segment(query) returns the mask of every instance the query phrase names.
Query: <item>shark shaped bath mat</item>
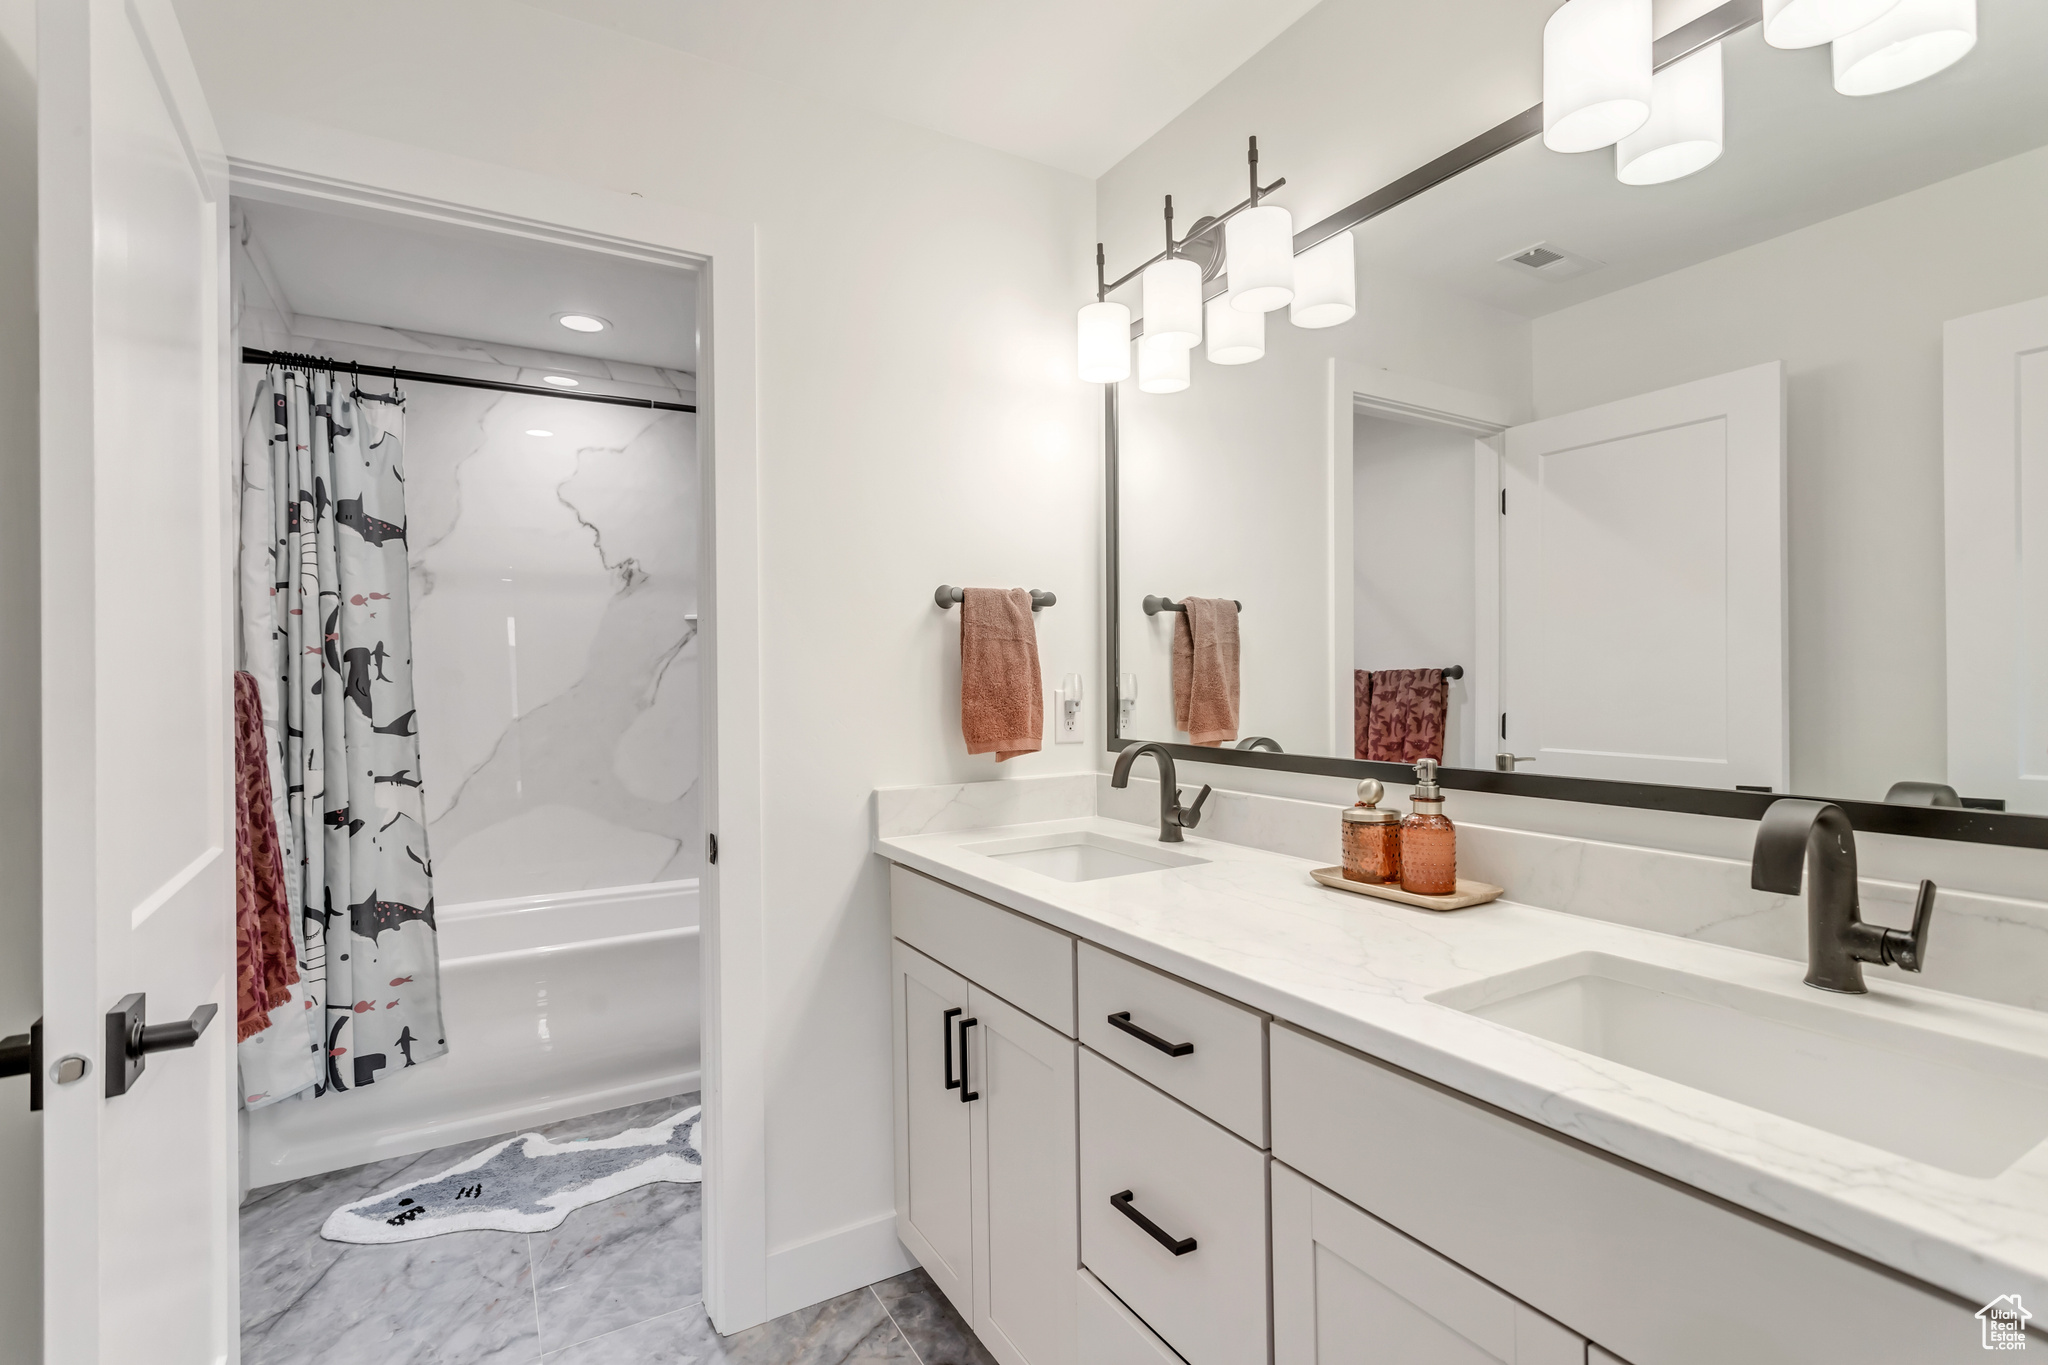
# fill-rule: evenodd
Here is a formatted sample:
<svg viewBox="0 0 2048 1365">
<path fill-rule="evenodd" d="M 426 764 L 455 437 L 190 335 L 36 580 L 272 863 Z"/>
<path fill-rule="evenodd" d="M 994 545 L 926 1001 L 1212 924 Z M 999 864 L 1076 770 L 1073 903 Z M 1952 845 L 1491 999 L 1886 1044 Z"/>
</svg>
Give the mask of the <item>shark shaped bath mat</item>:
<svg viewBox="0 0 2048 1365">
<path fill-rule="evenodd" d="M 542 1232 L 558 1227 L 572 1210 L 655 1182 L 698 1183 L 702 1175 L 702 1157 L 696 1141 L 702 1107 L 692 1107 L 656 1124 L 604 1138 L 554 1142 L 538 1133 L 523 1134 L 496 1144 L 440 1174 L 414 1181 L 334 1210 L 321 1229 L 323 1239 L 363 1244 L 398 1243 L 456 1231 Z"/>
</svg>

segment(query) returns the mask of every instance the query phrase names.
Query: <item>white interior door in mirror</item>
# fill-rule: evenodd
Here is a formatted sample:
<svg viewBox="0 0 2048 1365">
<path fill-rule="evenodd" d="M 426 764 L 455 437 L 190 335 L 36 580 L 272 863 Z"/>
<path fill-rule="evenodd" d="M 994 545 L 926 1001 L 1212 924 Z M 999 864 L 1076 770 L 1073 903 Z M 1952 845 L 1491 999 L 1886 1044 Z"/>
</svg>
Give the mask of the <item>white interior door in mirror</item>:
<svg viewBox="0 0 2048 1365">
<path fill-rule="evenodd" d="M 1523 772 L 1692 786 L 1788 790 L 1784 370 L 1774 362 L 1510 428 L 1507 437 L 1502 552 L 1503 720 L 1499 749 L 1533 757 Z"/>
<path fill-rule="evenodd" d="M 1944 329 L 1944 449 L 1948 783 L 1964 796 L 2003 799 L 2009 811 L 2048 815 L 2048 297 L 1952 320 Z"/>
<path fill-rule="evenodd" d="M 228 622 L 230 585 L 224 160 L 168 0 L 45 0 L 38 14 L 43 774 L 43 978 L 46 1060 L 76 1053 L 92 1061 L 86 1077 L 45 1087 L 44 1355 L 50 1361 L 214 1362 L 231 1358 L 236 1333 L 234 1147 L 236 996 Z M 124 995 L 145 993 L 148 1023 L 175 1023 L 210 1003 L 219 1011 L 192 1048 L 154 1053 L 126 1093 L 107 1095 L 106 1014 Z"/>
</svg>

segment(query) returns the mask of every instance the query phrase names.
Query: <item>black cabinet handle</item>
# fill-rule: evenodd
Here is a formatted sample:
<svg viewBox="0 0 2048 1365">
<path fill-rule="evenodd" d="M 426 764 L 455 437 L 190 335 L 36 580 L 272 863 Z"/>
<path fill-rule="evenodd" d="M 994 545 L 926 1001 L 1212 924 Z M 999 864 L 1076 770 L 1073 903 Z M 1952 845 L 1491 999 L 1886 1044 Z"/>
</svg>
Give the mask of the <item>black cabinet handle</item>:
<svg viewBox="0 0 2048 1365">
<path fill-rule="evenodd" d="M 1139 1226 L 1161 1245 L 1177 1257 L 1190 1253 L 1196 1249 L 1197 1243 L 1193 1237 L 1175 1239 L 1132 1205 L 1133 1191 L 1127 1190 L 1111 1196 L 1110 1201 L 1111 1205 Z"/>
<path fill-rule="evenodd" d="M 947 1009 L 944 1013 L 942 1023 L 944 1043 L 945 1085 L 946 1090 L 960 1089 L 964 1082 L 954 1076 L 953 1029 L 952 1021 L 964 1011 L 958 1007 Z"/>
<path fill-rule="evenodd" d="M 1109 1024 L 1172 1057 L 1179 1057 L 1191 1054 L 1194 1050 L 1193 1042 L 1171 1043 L 1132 1023 L 1129 1010 L 1108 1015 L 1106 1020 Z"/>
<path fill-rule="evenodd" d="M 976 1100 L 980 1097 L 978 1092 L 967 1088 L 967 1068 L 968 1052 L 966 1030 L 979 1024 L 977 1018 L 969 1017 L 960 1021 L 960 1059 L 959 1063 L 961 1098 L 963 1104 Z"/>
</svg>

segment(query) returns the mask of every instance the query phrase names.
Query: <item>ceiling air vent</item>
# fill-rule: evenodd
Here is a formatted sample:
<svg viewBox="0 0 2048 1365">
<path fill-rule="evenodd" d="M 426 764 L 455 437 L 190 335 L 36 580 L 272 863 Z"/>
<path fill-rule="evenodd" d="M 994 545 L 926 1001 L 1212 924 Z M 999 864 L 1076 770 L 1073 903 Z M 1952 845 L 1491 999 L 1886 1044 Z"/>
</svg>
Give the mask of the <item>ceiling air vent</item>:
<svg viewBox="0 0 2048 1365">
<path fill-rule="evenodd" d="M 1500 263 L 1516 272 L 1555 281 L 1574 278 L 1599 268 L 1603 263 L 1548 243 L 1538 243 L 1499 259 Z"/>
</svg>

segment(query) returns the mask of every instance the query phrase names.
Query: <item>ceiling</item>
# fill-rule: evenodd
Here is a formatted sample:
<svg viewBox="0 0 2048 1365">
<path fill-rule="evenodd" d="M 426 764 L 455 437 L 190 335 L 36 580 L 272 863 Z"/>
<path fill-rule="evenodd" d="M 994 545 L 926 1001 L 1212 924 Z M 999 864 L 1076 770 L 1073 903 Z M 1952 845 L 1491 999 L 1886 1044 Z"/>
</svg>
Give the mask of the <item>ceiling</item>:
<svg viewBox="0 0 2048 1365">
<path fill-rule="evenodd" d="M 1726 149 L 1718 162 L 1690 177 L 1661 186 L 1629 187 L 1615 180 L 1612 151 L 1559 156 L 1534 139 L 1366 224 L 1358 232 L 1360 260 L 1516 313 L 1538 316 L 2048 144 L 2048 5 L 2036 0 L 1980 0 L 1980 43 L 1959 64 L 1923 83 L 1885 95 L 1852 99 L 1834 94 L 1827 48 L 1787 52 L 1766 46 L 1755 26 L 1727 40 L 1724 54 Z M 1497 262 L 1539 242 L 1600 262 L 1600 267 L 1571 280 L 1545 280 Z"/>
<path fill-rule="evenodd" d="M 293 313 L 696 373 L 696 273 L 686 269 L 419 219 L 328 212 L 261 201 L 240 201 L 249 231 Z M 594 314 L 613 325 L 599 334 L 575 333 L 554 321 L 563 312 Z"/>
<path fill-rule="evenodd" d="M 801 0 L 523 0 L 535 6 L 827 95 L 949 135 L 1094 179 L 1131 152 L 1309 10 L 1316 0 L 1034 0 L 903 0 L 867 5 Z"/>
</svg>

